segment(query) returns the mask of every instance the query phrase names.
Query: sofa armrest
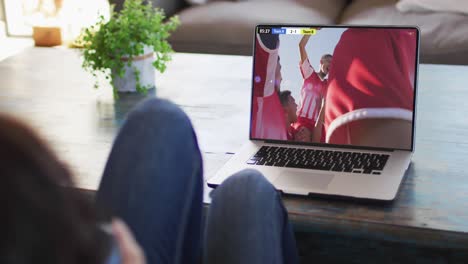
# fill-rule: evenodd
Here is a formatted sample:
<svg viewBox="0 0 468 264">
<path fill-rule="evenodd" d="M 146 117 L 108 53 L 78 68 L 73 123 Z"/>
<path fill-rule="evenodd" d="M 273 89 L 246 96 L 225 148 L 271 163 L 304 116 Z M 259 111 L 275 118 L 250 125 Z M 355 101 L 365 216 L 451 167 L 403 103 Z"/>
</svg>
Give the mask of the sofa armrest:
<svg viewBox="0 0 468 264">
<path fill-rule="evenodd" d="M 185 0 L 148 0 L 145 2 L 151 2 L 154 7 L 159 7 L 163 9 L 168 17 L 173 15 L 177 13 L 187 6 Z M 109 0 L 110 5 L 111 4 L 115 4 L 115 10 L 119 12 L 122 8 L 125 1 L 126 0 Z"/>
<path fill-rule="evenodd" d="M 184 0 L 151 0 L 153 6 L 162 8 L 167 16 L 168 17 L 173 15 L 179 12 L 184 8 L 187 6 L 186 1 Z"/>
</svg>

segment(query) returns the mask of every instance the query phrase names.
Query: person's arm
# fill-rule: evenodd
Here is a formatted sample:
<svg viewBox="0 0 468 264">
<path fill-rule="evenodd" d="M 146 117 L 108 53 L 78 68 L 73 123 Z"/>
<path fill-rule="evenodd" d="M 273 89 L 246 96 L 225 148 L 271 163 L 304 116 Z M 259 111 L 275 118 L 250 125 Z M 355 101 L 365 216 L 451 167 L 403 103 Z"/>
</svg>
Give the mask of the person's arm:
<svg viewBox="0 0 468 264">
<path fill-rule="evenodd" d="M 311 35 L 304 35 L 300 41 L 299 44 L 299 48 L 301 61 L 301 65 L 307 58 L 308 60 L 308 55 L 306 51 L 305 47 L 307 44 Z"/>
<path fill-rule="evenodd" d="M 322 98 L 320 111 L 319 112 L 319 116 L 316 121 L 315 126 L 316 128 L 319 124 L 323 124 L 324 120 L 325 104 L 325 98 Z"/>
<path fill-rule="evenodd" d="M 378 147 L 403 149 L 410 150 L 412 142 L 411 140 L 412 130 L 412 122 L 407 120 L 392 118 L 375 118 L 371 119 L 363 119 L 352 122 L 347 125 L 349 129 L 350 144 L 353 145 Z"/>
<path fill-rule="evenodd" d="M 324 123 L 325 105 L 325 100 L 323 97 L 321 107 L 319 112 L 319 116 L 316 121 L 314 130 L 312 136 L 312 142 L 320 142 L 320 141 L 322 137 L 322 127 Z"/>
</svg>

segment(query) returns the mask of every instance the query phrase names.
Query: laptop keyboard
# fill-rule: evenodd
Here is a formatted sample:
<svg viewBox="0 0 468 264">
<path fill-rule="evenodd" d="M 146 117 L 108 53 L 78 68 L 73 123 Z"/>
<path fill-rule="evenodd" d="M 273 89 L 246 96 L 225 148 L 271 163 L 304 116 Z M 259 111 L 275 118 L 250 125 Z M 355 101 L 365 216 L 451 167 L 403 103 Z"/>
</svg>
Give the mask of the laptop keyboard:
<svg viewBox="0 0 468 264">
<path fill-rule="evenodd" d="M 356 152 L 336 151 L 310 149 L 306 149 L 287 147 L 263 146 L 258 152 L 247 161 L 247 164 L 256 165 L 295 168 L 320 170 L 329 171 L 357 173 L 372 174 L 381 174 L 390 155 L 382 154 Z"/>
</svg>

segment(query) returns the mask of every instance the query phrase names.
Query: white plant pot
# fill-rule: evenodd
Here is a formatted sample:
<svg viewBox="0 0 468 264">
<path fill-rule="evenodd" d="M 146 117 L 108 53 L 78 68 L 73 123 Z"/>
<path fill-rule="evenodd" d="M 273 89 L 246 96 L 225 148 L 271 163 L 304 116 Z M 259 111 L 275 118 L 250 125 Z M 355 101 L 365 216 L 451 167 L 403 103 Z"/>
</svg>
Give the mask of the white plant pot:
<svg viewBox="0 0 468 264">
<path fill-rule="evenodd" d="M 122 79 L 114 73 L 112 79 L 114 86 L 118 92 L 136 92 L 136 82 L 134 70 L 134 66 L 140 73 L 140 82 L 142 86 L 154 88 L 155 86 L 155 70 L 152 64 L 154 60 L 154 53 L 152 47 L 146 46 L 144 48 L 144 54 L 134 57 L 132 61 L 132 65 L 130 67 L 126 65 L 125 68 L 125 73 Z M 123 57 L 122 60 L 128 60 L 128 58 Z"/>
</svg>

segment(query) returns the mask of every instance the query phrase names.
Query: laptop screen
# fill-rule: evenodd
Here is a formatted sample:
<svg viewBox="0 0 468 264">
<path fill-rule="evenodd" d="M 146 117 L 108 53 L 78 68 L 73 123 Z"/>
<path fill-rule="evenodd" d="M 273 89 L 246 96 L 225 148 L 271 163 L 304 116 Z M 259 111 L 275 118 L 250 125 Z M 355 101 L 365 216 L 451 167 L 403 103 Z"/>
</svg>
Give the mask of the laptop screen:
<svg viewBox="0 0 468 264">
<path fill-rule="evenodd" d="M 256 27 L 253 72 L 253 84 L 250 138 L 298 144 L 326 144 L 362 147 L 413 150 L 414 119 L 419 33 L 417 28 L 409 27 L 329 27 L 260 25 Z"/>
</svg>

